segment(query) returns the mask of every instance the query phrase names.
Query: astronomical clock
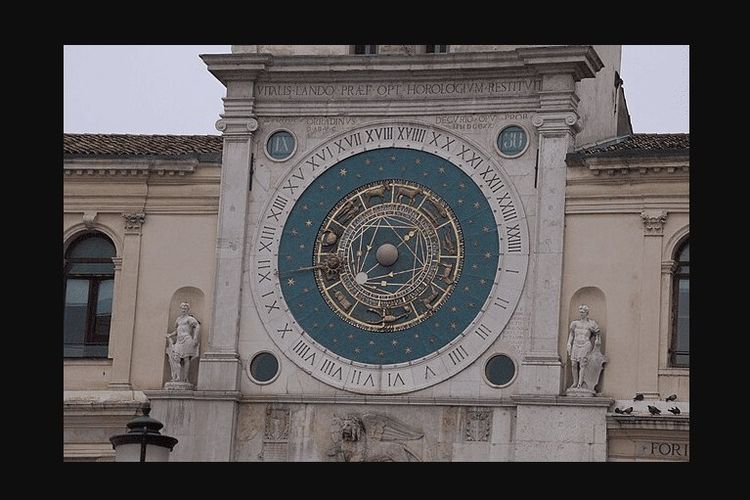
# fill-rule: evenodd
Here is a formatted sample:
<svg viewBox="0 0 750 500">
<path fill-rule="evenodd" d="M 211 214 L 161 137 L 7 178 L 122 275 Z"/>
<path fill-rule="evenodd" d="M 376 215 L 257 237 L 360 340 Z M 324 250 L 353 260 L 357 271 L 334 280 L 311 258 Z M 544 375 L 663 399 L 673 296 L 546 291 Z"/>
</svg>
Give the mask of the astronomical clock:
<svg viewBox="0 0 750 500">
<path fill-rule="evenodd" d="M 503 332 L 522 293 L 528 262 L 528 230 L 522 205 L 496 154 L 489 155 L 473 144 L 442 129 L 411 123 L 366 126 L 328 141 L 295 162 L 276 185 L 258 219 L 250 270 L 255 305 L 269 336 L 284 354 L 304 371 L 329 385 L 360 394 L 396 394 L 418 390 L 448 379 L 477 360 Z"/>
</svg>

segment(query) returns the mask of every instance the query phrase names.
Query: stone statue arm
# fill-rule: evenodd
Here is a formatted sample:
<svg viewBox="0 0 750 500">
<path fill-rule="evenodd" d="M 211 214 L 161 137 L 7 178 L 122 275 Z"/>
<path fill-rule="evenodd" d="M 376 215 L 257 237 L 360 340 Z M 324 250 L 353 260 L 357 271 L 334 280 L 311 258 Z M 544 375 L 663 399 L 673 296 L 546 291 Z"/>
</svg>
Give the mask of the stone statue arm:
<svg viewBox="0 0 750 500">
<path fill-rule="evenodd" d="M 167 338 L 171 338 L 176 337 L 177 333 L 178 323 L 179 322 L 175 321 L 174 326 L 174 330 L 167 334 L 166 336 Z"/>
<path fill-rule="evenodd" d="M 193 338 L 194 342 L 197 343 L 199 342 L 200 327 L 200 323 L 196 320 L 195 325 L 194 323 Z"/>
<path fill-rule="evenodd" d="M 595 321 L 592 320 L 592 325 L 590 330 L 592 334 L 595 338 L 594 345 L 601 345 L 601 336 L 600 329 L 598 325 Z"/>
<path fill-rule="evenodd" d="M 576 322 L 571 322 L 569 329 L 569 336 L 567 342 L 567 353 L 568 357 L 570 357 L 574 336 L 574 323 Z"/>
<path fill-rule="evenodd" d="M 191 315 L 189 323 L 191 328 L 191 335 L 193 343 L 197 345 L 199 342 L 200 326 L 200 322 L 196 318 Z"/>
</svg>

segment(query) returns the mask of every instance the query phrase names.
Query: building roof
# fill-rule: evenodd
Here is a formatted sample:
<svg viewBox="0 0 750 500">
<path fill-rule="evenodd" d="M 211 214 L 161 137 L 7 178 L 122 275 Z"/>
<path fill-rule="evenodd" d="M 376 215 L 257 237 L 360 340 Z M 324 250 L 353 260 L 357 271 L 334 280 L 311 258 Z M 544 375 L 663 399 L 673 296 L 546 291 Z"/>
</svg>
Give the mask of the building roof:
<svg viewBox="0 0 750 500">
<path fill-rule="evenodd" d="M 64 155 L 89 156 L 107 155 L 114 156 L 181 156 L 185 155 L 222 154 L 223 137 L 216 135 L 144 135 L 122 134 L 66 134 L 64 136 Z"/>
<path fill-rule="evenodd" d="M 689 134 L 632 134 L 596 144 L 584 146 L 568 156 L 578 159 L 590 157 L 653 154 L 669 154 L 690 152 Z"/>
</svg>

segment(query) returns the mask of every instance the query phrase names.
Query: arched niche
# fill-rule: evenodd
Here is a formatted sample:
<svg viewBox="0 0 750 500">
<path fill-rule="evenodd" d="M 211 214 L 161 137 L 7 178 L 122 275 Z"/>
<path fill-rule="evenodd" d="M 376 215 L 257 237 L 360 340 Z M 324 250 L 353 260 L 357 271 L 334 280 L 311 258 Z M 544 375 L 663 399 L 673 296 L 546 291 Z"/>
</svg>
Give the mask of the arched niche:
<svg viewBox="0 0 750 500">
<path fill-rule="evenodd" d="M 195 287 L 187 286 L 178 289 L 174 292 L 171 299 L 165 327 L 165 335 L 175 330 L 175 322 L 180 313 L 179 309 L 180 303 L 187 302 L 190 306 L 190 312 L 200 323 L 200 347 L 199 354 L 202 355 L 206 350 L 208 346 L 208 330 L 207 313 L 205 303 L 205 296 L 202 290 Z M 191 362 L 187 380 L 193 384 L 197 384 L 200 363 L 195 360 Z M 166 355 L 166 337 L 164 341 L 163 373 L 162 385 L 171 380 L 171 374 L 169 364 Z"/>
<path fill-rule="evenodd" d="M 580 305 L 585 304 L 589 306 L 589 318 L 597 322 L 600 328 L 601 342 L 601 350 L 606 356 L 607 332 L 607 315 L 606 298 L 604 292 L 597 287 L 589 286 L 578 289 L 571 297 L 568 308 L 568 318 L 565 326 L 565 330 L 561 336 L 561 356 L 564 361 L 565 371 L 564 379 L 565 383 L 564 389 L 567 389 L 572 384 L 573 380 L 570 364 L 570 360 L 567 355 L 566 346 L 569 334 L 569 326 L 571 322 L 580 318 L 578 309 Z M 606 366 L 605 364 L 605 369 L 601 374 L 597 387 L 599 393 L 604 393 Z"/>
</svg>

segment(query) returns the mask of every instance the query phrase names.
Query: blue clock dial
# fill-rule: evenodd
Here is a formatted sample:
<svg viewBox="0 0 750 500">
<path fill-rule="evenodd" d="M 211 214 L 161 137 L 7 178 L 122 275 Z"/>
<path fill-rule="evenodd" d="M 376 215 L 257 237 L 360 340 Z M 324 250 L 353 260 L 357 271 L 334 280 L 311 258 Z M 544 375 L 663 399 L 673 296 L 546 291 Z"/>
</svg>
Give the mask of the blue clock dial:
<svg viewBox="0 0 750 500">
<path fill-rule="evenodd" d="M 280 242 L 278 258 L 278 275 L 284 299 L 299 326 L 317 342 L 336 355 L 357 362 L 381 365 L 407 362 L 423 358 L 445 346 L 462 334 L 480 312 L 492 290 L 494 277 L 500 263 L 497 223 L 487 199 L 470 177 L 449 161 L 424 151 L 396 148 L 386 148 L 361 153 L 339 162 L 317 177 L 298 198 L 287 219 Z"/>
</svg>

